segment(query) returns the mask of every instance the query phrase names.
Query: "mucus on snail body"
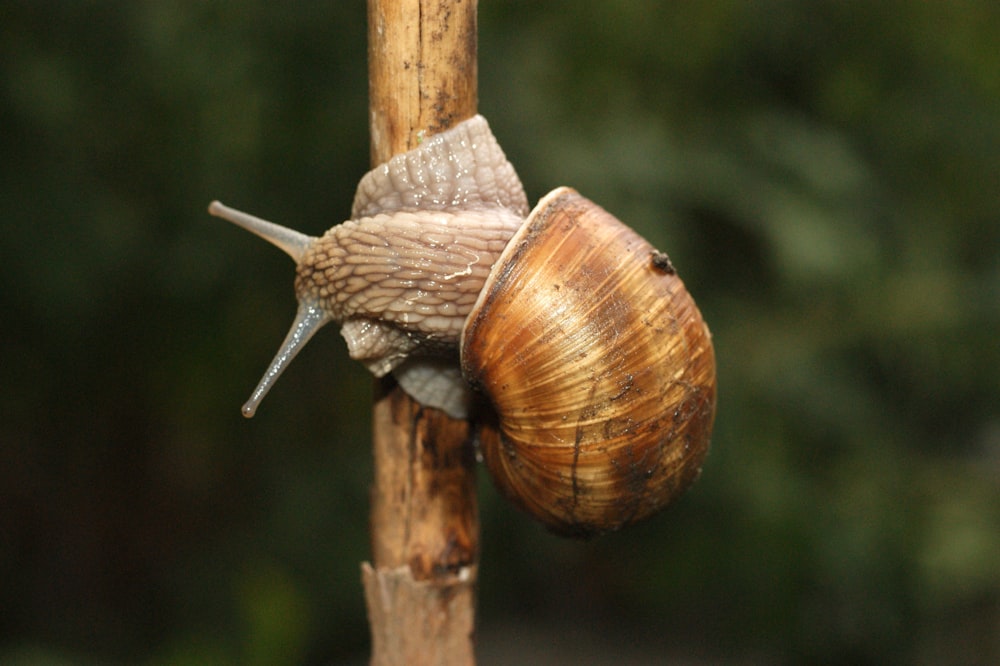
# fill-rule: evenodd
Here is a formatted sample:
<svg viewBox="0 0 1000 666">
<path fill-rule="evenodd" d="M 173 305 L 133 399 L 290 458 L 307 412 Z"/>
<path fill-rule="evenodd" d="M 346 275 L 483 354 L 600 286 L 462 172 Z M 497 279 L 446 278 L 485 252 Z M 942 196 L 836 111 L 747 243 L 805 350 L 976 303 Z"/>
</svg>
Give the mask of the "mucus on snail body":
<svg viewBox="0 0 1000 666">
<path fill-rule="evenodd" d="M 350 354 L 379 377 L 391 372 L 404 390 L 424 406 L 440 408 L 455 418 L 477 417 L 480 451 L 500 491 L 556 532 L 582 536 L 612 530 L 651 515 L 684 491 L 698 475 L 708 448 L 715 411 L 715 365 L 711 335 L 669 259 L 623 223 L 570 188 L 558 187 L 530 210 L 519 179 L 481 116 L 475 116 L 372 169 L 359 183 L 350 219 L 316 239 L 212 202 L 209 212 L 238 224 L 279 246 L 297 262 L 298 312 L 286 340 L 242 411 L 249 418 L 288 363 L 322 325 L 338 322 Z"/>
</svg>

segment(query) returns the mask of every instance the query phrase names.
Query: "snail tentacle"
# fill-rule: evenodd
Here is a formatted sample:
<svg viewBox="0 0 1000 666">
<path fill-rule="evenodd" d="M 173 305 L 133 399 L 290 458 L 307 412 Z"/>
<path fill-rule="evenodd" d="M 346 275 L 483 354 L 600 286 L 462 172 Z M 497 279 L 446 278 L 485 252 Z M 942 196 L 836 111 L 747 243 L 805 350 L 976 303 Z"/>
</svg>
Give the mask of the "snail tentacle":
<svg viewBox="0 0 1000 666">
<path fill-rule="evenodd" d="M 318 330 L 332 319 L 329 314 L 314 301 L 304 301 L 299 304 L 297 313 L 289 332 L 267 370 L 248 400 L 242 408 L 243 415 L 248 418 L 253 417 L 260 403 L 291 361 Z"/>
<path fill-rule="evenodd" d="M 208 210 L 211 215 L 230 221 L 248 230 L 266 240 L 282 250 L 292 258 L 296 263 L 300 262 L 306 251 L 316 238 L 229 207 L 218 201 L 213 201 L 209 206 Z"/>
</svg>

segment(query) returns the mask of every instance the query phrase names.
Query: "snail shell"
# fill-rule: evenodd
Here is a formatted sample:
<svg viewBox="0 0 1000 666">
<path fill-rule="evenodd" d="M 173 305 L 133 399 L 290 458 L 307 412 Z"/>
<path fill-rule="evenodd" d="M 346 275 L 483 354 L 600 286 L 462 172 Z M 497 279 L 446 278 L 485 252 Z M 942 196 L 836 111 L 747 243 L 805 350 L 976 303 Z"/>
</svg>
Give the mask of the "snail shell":
<svg viewBox="0 0 1000 666">
<path fill-rule="evenodd" d="M 715 406 L 715 367 L 710 335 L 689 293 L 662 254 L 610 214 L 570 188 L 558 188 L 542 199 L 498 260 L 465 326 L 462 343 L 462 370 L 470 384 L 487 396 L 496 416 L 495 426 L 480 435 L 482 454 L 499 488 L 511 499 L 555 531 L 584 535 L 615 529 L 654 513 L 695 480 L 708 447 Z"/>
<path fill-rule="evenodd" d="M 367 173 L 359 185 L 351 218 L 316 239 L 213 203 L 209 211 L 255 232 L 289 253 L 298 265 L 295 283 L 300 308 L 285 342 L 243 410 L 248 417 L 296 353 L 320 326 L 338 321 L 351 355 L 378 376 L 391 372 L 419 403 L 442 409 L 458 419 L 473 416 L 480 423 L 478 445 L 497 487 L 508 497 L 557 533 L 587 535 L 613 530 L 651 515 L 685 490 L 698 475 L 709 444 L 715 409 L 715 364 L 710 332 L 668 258 L 623 223 L 570 188 L 558 188 L 544 197 L 530 214 L 521 183 L 481 116 L 475 116 Z"/>
</svg>

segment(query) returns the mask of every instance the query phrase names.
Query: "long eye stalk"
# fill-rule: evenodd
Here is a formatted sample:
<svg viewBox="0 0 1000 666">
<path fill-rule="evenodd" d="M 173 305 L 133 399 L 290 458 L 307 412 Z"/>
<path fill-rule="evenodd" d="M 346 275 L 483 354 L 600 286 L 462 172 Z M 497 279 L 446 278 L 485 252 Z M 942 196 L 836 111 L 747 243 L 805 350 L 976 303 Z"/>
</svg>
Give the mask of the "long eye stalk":
<svg viewBox="0 0 1000 666">
<path fill-rule="evenodd" d="M 247 402 L 242 408 L 243 415 L 248 418 L 253 417 L 262 400 L 291 361 L 308 341 L 320 328 L 332 319 L 315 301 L 300 302 L 297 314 L 289 332 L 276 355 Z"/>
<path fill-rule="evenodd" d="M 307 248 L 311 245 L 315 238 L 299 232 L 228 207 L 217 201 L 213 201 L 208 208 L 209 214 L 229 221 L 248 230 L 273 244 L 288 254 L 296 263 L 300 262 Z"/>
</svg>

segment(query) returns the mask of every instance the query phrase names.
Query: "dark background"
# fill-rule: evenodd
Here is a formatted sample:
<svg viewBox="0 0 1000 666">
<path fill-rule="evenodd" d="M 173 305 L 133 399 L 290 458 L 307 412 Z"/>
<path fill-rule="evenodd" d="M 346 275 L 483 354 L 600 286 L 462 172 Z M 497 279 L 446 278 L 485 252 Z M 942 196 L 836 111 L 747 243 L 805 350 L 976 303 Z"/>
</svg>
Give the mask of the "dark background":
<svg viewBox="0 0 1000 666">
<path fill-rule="evenodd" d="M 483 2 L 480 12 L 480 105 L 534 200 L 558 184 L 574 185 L 669 252 L 715 334 L 720 390 L 717 428 L 702 479 L 678 504 L 645 524 L 585 544 L 553 537 L 504 503 L 481 474 L 483 545 L 479 620 L 482 663 L 1000 664 L 1000 12 L 991 1 L 578 2 Z M 294 312 L 291 263 L 281 252 L 205 213 L 213 197 L 314 235 L 345 218 L 368 159 L 365 18 L 363 2 L 16 2 L 0 4 L 0 343 L 0 662 L 16 664 L 364 664 L 369 646 L 358 566 L 367 556 L 370 380 L 329 327 L 296 360 L 251 422 L 238 412 L 284 335 Z"/>
</svg>

